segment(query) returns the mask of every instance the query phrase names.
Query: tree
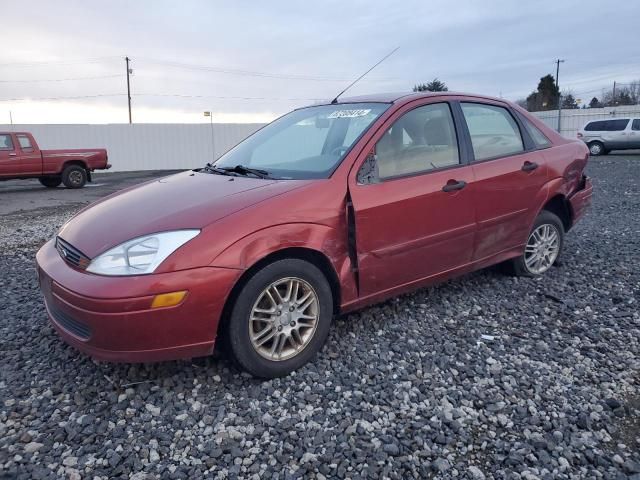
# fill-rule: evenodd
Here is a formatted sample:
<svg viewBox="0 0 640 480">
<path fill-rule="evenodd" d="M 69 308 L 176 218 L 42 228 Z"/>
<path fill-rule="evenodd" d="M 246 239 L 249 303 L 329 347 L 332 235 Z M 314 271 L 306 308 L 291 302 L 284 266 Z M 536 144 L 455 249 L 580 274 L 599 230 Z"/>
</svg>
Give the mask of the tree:
<svg viewBox="0 0 640 480">
<path fill-rule="evenodd" d="M 552 110 L 557 108 L 558 102 L 559 90 L 554 77 L 550 74 L 549 74 L 541 78 L 536 91 L 532 92 L 526 99 L 527 105 L 527 110 L 531 111 Z"/>
<path fill-rule="evenodd" d="M 527 100 L 524 98 L 520 98 L 515 101 L 516 104 L 521 107 L 525 109 L 527 109 Z"/>
<path fill-rule="evenodd" d="M 593 97 L 590 102 L 589 104 L 589 108 L 602 108 L 603 105 L 602 104 L 598 99 L 597 97 Z"/>
<path fill-rule="evenodd" d="M 568 93 L 562 96 L 562 108 L 565 109 L 575 109 L 579 108 L 578 104 L 572 93 Z"/>
<path fill-rule="evenodd" d="M 434 78 L 433 80 L 425 84 L 424 83 L 415 85 L 413 89 L 414 92 L 430 91 L 431 92 L 445 92 L 449 90 L 445 83 L 441 81 L 437 78 Z"/>
</svg>

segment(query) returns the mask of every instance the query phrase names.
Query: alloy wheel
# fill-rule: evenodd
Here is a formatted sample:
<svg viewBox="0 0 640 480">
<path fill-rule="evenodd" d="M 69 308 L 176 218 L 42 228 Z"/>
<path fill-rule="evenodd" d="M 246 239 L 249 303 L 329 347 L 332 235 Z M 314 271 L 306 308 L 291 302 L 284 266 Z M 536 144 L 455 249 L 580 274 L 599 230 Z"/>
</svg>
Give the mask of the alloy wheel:
<svg viewBox="0 0 640 480">
<path fill-rule="evenodd" d="M 259 355 L 271 361 L 280 361 L 289 359 L 299 354 L 311 341 L 318 325 L 320 311 L 318 295 L 309 283 L 297 277 L 287 277 L 274 282 L 262 291 L 252 308 L 249 320 L 249 333 L 252 345 Z"/>
<path fill-rule="evenodd" d="M 601 145 L 597 143 L 593 143 L 589 148 L 590 153 L 593 155 L 598 155 L 602 153 L 602 149 Z"/>
<path fill-rule="evenodd" d="M 535 229 L 530 235 L 525 247 L 524 262 L 527 269 L 531 273 L 539 275 L 547 271 L 553 264 L 559 255 L 560 245 L 560 236 L 556 226 L 549 224 L 542 224 Z"/>
</svg>

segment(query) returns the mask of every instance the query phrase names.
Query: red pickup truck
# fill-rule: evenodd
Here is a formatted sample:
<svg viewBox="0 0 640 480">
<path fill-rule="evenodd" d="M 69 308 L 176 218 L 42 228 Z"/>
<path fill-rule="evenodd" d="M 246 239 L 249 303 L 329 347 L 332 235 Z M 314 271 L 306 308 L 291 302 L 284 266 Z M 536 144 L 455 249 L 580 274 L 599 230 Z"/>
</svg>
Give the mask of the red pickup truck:
<svg viewBox="0 0 640 480">
<path fill-rule="evenodd" d="M 109 169 L 108 157 L 106 149 L 77 149 L 55 150 L 41 150 L 32 135 L 27 132 L 0 132 L 0 180 L 38 178 L 41 184 L 50 188 L 55 188 L 62 183 L 68 188 L 82 188 L 87 181 L 91 181 L 91 172 L 100 169 Z"/>
</svg>

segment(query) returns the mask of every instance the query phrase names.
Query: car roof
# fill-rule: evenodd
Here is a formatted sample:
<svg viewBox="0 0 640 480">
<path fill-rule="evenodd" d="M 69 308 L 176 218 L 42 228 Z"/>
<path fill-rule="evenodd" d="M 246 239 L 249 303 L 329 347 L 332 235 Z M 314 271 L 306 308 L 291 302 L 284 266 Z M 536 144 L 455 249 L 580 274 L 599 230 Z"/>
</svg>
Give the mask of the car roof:
<svg viewBox="0 0 640 480">
<path fill-rule="evenodd" d="M 386 93 L 382 93 L 362 95 L 357 96 L 341 97 L 336 104 L 359 103 L 404 103 L 412 100 L 437 96 L 450 96 L 474 98 L 476 99 L 498 101 L 508 103 L 506 99 L 482 95 L 457 92 L 390 92 Z M 326 105 L 332 103 L 329 101 L 321 101 L 315 105 Z"/>
</svg>

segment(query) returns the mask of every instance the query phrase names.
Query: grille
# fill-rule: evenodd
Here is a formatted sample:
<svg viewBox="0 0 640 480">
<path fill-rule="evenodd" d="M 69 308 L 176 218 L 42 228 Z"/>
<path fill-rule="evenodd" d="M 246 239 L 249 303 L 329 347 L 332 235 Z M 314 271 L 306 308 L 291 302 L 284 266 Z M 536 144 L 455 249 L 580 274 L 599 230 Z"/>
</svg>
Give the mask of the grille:
<svg viewBox="0 0 640 480">
<path fill-rule="evenodd" d="M 68 263 L 75 267 L 83 270 L 87 268 L 90 262 L 90 258 L 85 255 L 67 242 L 63 240 L 60 237 L 56 237 L 56 241 L 55 246 L 57 250 L 63 259 Z"/>
<path fill-rule="evenodd" d="M 84 340 L 88 340 L 91 335 L 91 329 L 86 325 L 76 320 L 64 312 L 58 309 L 52 301 L 49 306 L 51 314 L 55 321 L 66 330 L 76 336 Z"/>
</svg>

